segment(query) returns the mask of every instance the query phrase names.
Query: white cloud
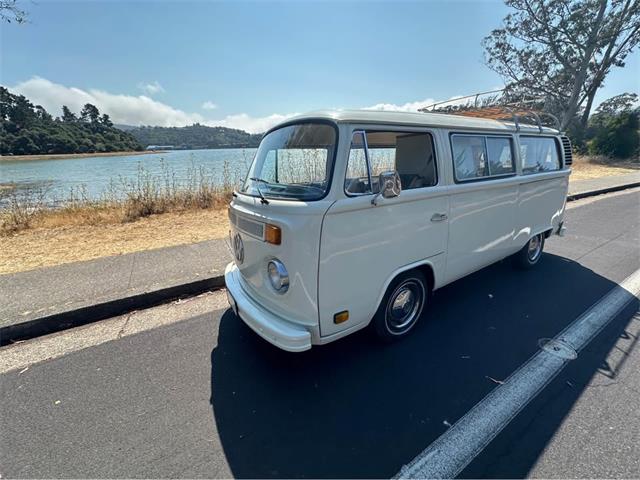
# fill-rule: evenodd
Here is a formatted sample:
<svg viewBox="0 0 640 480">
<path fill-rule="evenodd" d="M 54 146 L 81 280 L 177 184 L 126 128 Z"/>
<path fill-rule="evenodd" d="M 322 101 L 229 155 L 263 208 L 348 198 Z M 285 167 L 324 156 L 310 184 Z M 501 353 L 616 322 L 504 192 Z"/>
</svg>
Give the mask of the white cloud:
<svg viewBox="0 0 640 480">
<path fill-rule="evenodd" d="M 153 81 L 155 82 L 147 83 L 148 84 L 140 83 L 138 84 L 138 88 L 148 95 L 154 95 L 160 93 L 164 93 L 165 89 L 160 85 L 158 81 Z"/>
<path fill-rule="evenodd" d="M 201 106 L 202 109 L 207 110 L 214 110 L 218 108 L 217 104 L 214 103 L 210 101 L 205 101 Z"/>
<path fill-rule="evenodd" d="M 7 86 L 12 92 L 24 95 L 36 105 L 41 105 L 50 113 L 55 116 L 61 115 L 61 105 L 66 105 L 74 112 L 78 113 L 87 102 L 96 105 L 100 111 L 109 115 L 114 123 L 130 125 L 185 126 L 195 123 L 211 126 L 221 126 L 244 130 L 251 133 L 260 133 L 296 114 L 283 114 L 276 113 L 262 117 L 254 117 L 244 113 L 233 114 L 219 119 L 206 117 L 198 113 L 186 112 L 143 95 L 138 96 L 112 93 L 95 89 L 83 89 L 61 85 L 40 77 L 35 77 L 11 87 Z M 414 111 L 434 103 L 436 100 L 430 98 L 403 104 L 381 103 L 367 107 L 364 109 L 391 111 Z M 202 104 L 202 109 L 211 110 L 217 106 L 208 100 Z M 454 101 L 458 96 L 449 98 Z"/>
<path fill-rule="evenodd" d="M 423 108 L 436 102 L 433 98 L 429 98 L 421 101 L 408 102 L 400 105 L 396 104 L 388 103 L 380 103 L 364 108 L 366 110 L 395 111 L 417 111 L 421 108 Z"/>
<path fill-rule="evenodd" d="M 206 121 L 206 124 L 210 126 L 221 126 L 244 130 L 251 133 L 260 133 L 265 131 L 277 124 L 297 114 L 274 114 L 264 117 L 252 117 L 244 113 L 239 114 L 230 115 L 221 120 Z"/>
<path fill-rule="evenodd" d="M 35 77 L 14 86 L 6 86 L 12 92 L 26 96 L 32 103 L 43 106 L 48 112 L 55 116 L 61 115 L 62 105 L 66 105 L 74 112 L 78 113 L 86 103 L 91 103 L 98 107 L 100 111 L 109 115 L 114 123 L 132 125 L 183 126 L 199 123 L 210 126 L 222 126 L 244 130 L 253 133 L 263 132 L 277 123 L 293 115 L 274 114 L 263 117 L 253 117 L 245 113 L 230 115 L 220 119 L 209 119 L 198 113 L 189 113 L 143 95 L 138 96 L 110 93 L 102 90 L 92 89 L 87 90 L 61 85 L 40 77 Z"/>
<path fill-rule="evenodd" d="M 38 77 L 34 77 L 9 88 L 11 91 L 24 95 L 35 104 L 40 104 L 53 115 L 60 115 L 62 105 L 66 105 L 74 112 L 79 112 L 85 103 L 95 104 L 101 112 L 109 114 L 114 123 L 135 125 L 184 126 L 197 122 L 201 122 L 205 120 L 201 115 L 194 113 L 188 113 L 152 99 L 145 95 L 135 96 L 120 94 L 114 94 L 100 90 L 94 89 L 85 90 L 54 83 L 46 79 Z"/>
<path fill-rule="evenodd" d="M 410 102 L 403 104 L 380 103 L 364 108 L 366 110 L 395 111 L 405 111 L 416 112 L 426 107 L 442 101 L 431 98 L 426 98 L 428 99 L 418 101 Z M 461 98 L 461 96 L 457 95 L 449 98 L 447 101 L 451 105 L 465 103 L 465 101 L 455 102 L 454 100 Z"/>
</svg>

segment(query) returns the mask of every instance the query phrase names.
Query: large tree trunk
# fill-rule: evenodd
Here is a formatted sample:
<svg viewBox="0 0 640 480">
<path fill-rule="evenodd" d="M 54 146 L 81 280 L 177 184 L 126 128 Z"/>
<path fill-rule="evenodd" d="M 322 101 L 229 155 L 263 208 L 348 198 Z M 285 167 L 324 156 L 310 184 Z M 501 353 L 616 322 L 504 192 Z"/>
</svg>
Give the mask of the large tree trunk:
<svg viewBox="0 0 640 480">
<path fill-rule="evenodd" d="M 608 0 L 600 0 L 600 7 L 590 35 L 580 64 L 577 68 L 571 94 L 567 103 L 567 108 L 561 120 L 560 130 L 565 130 L 573 118 L 577 111 L 579 106 L 579 99 L 582 87 L 586 79 L 590 61 L 597 44 L 598 34 L 603 20 L 607 5 Z"/>
<path fill-rule="evenodd" d="M 580 123 L 583 130 L 587 128 L 588 120 L 590 115 L 590 111 L 593 105 L 594 99 L 598 89 L 593 87 L 587 98 L 587 102 L 584 110 L 582 114 L 581 121 Z"/>
</svg>

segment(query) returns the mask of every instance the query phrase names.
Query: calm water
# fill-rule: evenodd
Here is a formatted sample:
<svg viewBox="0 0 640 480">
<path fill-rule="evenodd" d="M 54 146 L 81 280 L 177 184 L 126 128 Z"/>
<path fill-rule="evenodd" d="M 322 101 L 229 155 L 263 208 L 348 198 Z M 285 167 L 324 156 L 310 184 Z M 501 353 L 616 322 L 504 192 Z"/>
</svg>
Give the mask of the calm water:
<svg viewBox="0 0 640 480">
<path fill-rule="evenodd" d="M 149 175 L 161 181 L 169 176 L 176 179 L 177 183 L 183 183 L 193 176 L 194 171 L 202 169 L 204 173 L 216 183 L 222 183 L 225 177 L 232 181 L 244 178 L 256 149 L 217 149 L 215 150 L 191 150 L 171 151 L 163 153 L 127 156 L 93 157 L 72 159 L 12 161 L 0 160 L 0 185 L 14 184 L 18 191 L 35 190 L 44 191 L 48 202 L 57 203 L 69 197 L 70 190 L 84 189 L 90 198 L 99 198 L 110 190 L 117 194 L 122 192 L 122 182 L 136 182 L 141 168 Z"/>
</svg>

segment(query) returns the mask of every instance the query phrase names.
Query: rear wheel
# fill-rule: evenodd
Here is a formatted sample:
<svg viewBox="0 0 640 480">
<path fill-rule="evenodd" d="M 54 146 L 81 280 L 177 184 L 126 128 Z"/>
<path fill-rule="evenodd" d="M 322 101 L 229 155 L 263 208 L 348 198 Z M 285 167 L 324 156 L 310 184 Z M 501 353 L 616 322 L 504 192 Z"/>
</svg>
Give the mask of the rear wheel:
<svg viewBox="0 0 640 480">
<path fill-rule="evenodd" d="M 378 337 L 386 341 L 392 341 L 406 336 L 420 318 L 428 299 L 428 284 L 423 274 L 419 270 L 402 273 L 390 284 L 372 321 L 373 327 Z"/>
<path fill-rule="evenodd" d="M 528 269 L 533 267 L 541 260 L 545 239 L 544 234 L 538 234 L 531 238 L 520 251 L 513 256 L 514 265 L 519 268 L 524 269 Z"/>
</svg>

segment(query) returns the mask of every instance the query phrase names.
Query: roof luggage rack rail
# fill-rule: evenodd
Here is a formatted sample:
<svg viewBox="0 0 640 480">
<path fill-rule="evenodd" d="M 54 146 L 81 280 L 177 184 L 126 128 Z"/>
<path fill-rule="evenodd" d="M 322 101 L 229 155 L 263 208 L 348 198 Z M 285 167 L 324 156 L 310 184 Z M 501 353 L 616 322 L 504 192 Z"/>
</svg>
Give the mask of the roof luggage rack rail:
<svg viewBox="0 0 640 480">
<path fill-rule="evenodd" d="M 531 108 L 531 104 L 539 104 L 543 101 L 537 98 L 517 101 L 504 101 L 506 94 L 506 89 L 502 89 L 483 92 L 434 103 L 418 110 L 424 113 L 434 113 L 449 114 L 502 121 L 509 121 L 514 123 L 516 131 L 520 131 L 522 125 L 537 127 L 541 134 L 544 127 L 549 127 L 543 123 L 543 118 L 549 118 L 553 123 L 553 128 L 560 132 L 560 123 L 557 117 L 547 112 Z M 535 123 L 522 122 L 522 119 L 532 119 Z M 494 95 L 487 98 L 483 97 L 487 95 Z"/>
</svg>

